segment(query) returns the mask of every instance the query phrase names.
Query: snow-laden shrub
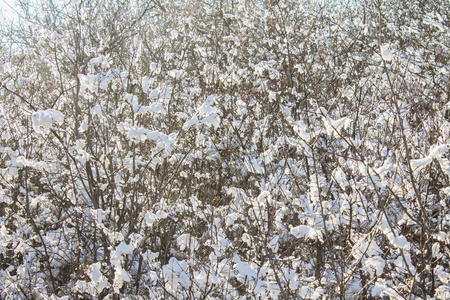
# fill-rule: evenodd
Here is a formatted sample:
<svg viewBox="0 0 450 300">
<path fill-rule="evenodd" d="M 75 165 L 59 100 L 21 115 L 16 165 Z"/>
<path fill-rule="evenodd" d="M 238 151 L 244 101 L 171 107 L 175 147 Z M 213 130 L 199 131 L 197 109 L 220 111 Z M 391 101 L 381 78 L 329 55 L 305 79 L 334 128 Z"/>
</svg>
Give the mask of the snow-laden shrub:
<svg viewBox="0 0 450 300">
<path fill-rule="evenodd" d="M 141 1 L 121 2 L 98 0 L 89 2 L 20 2 L 21 22 L 2 28 L 2 60 L 0 96 L 0 286 L 2 298 L 89 299 L 228 299 L 419 298 L 432 297 L 447 299 L 449 292 L 449 148 L 448 95 L 450 11 L 442 2 L 392 1 L 347 3 L 343 1 Z"/>
</svg>

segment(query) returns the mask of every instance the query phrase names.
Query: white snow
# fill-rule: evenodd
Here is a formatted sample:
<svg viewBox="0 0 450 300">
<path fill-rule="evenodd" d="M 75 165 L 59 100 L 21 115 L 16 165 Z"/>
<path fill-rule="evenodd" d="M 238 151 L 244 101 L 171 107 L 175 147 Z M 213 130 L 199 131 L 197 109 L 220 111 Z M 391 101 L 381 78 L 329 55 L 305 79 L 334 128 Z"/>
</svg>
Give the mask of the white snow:
<svg viewBox="0 0 450 300">
<path fill-rule="evenodd" d="M 310 239 L 314 239 L 318 236 L 317 235 L 316 231 L 312 228 L 306 225 L 299 225 L 299 226 L 291 228 L 290 232 L 296 237 L 298 238 L 303 237 L 307 239 L 312 238 Z"/>
<path fill-rule="evenodd" d="M 373 297 L 380 296 L 389 296 L 395 299 L 399 298 L 397 293 L 394 289 L 389 286 L 393 286 L 392 282 L 388 282 L 383 279 L 378 279 L 378 280 L 374 285 L 373 289 L 372 290 L 372 295 Z"/>
<path fill-rule="evenodd" d="M 88 65 L 92 67 L 99 66 L 99 64 L 102 68 L 106 68 L 109 66 L 108 59 L 103 55 L 98 56 L 100 57 L 95 57 L 89 60 Z"/>
<path fill-rule="evenodd" d="M 384 259 L 382 257 L 378 256 L 373 256 L 364 260 L 364 265 L 363 270 L 364 270 L 370 273 L 371 277 L 374 277 L 374 273 L 373 270 L 375 271 L 375 275 L 376 275 L 380 276 L 383 272 L 384 268 L 386 264 Z"/>
<path fill-rule="evenodd" d="M 443 32 L 447 31 L 448 33 L 448 27 L 447 27 L 440 22 L 437 21 L 433 19 L 432 15 L 428 15 L 423 19 L 424 24 L 429 24 L 427 25 L 433 26 L 437 28 L 441 31 Z"/>
<path fill-rule="evenodd" d="M 89 274 L 88 275 L 91 279 L 92 281 L 97 282 L 100 280 L 103 275 L 100 271 L 101 267 L 101 263 L 97 262 L 99 263 L 92 264 L 90 268 L 91 270 Z"/>
<path fill-rule="evenodd" d="M 214 103 L 214 99 L 215 100 L 213 96 L 208 96 L 204 103 L 200 106 L 198 110 L 200 115 L 206 115 L 206 116 L 217 112 L 217 108 L 210 106 Z"/>
<path fill-rule="evenodd" d="M 445 285 L 442 285 L 437 288 L 436 287 L 436 291 L 435 295 L 436 299 L 439 299 L 446 300 L 450 299 L 450 287 L 449 287 Z"/>
<path fill-rule="evenodd" d="M 102 116 L 102 110 L 100 105 L 97 105 L 92 108 L 91 109 L 91 113 L 94 115 L 96 115 L 100 117 Z"/>
<path fill-rule="evenodd" d="M 228 214 L 226 219 L 225 220 L 226 225 L 228 226 L 233 225 L 236 220 L 240 218 L 240 215 L 237 213 L 230 213 L 232 214 Z"/>
<path fill-rule="evenodd" d="M 319 107 L 316 112 L 316 113 L 322 117 L 323 123 L 324 123 L 327 134 L 333 136 L 336 134 L 339 135 L 341 132 L 341 130 L 346 128 L 350 125 L 351 121 L 351 119 L 347 117 L 344 117 L 337 120 L 333 120 L 328 114 L 326 109 L 322 107 Z M 305 137 L 307 133 L 305 132 Z"/>
<path fill-rule="evenodd" d="M 109 71 L 108 71 L 100 81 L 99 86 L 104 91 L 108 89 L 109 84 L 114 78 L 113 74 Z"/>
<path fill-rule="evenodd" d="M 161 66 L 158 64 L 154 62 L 151 62 L 150 65 L 150 69 L 155 75 L 160 73 L 161 71 Z"/>
<path fill-rule="evenodd" d="M 190 249 L 191 252 L 198 249 L 199 245 L 199 243 L 196 238 L 191 236 L 187 234 L 181 234 L 177 239 L 177 243 L 182 251 L 186 249 Z"/>
<path fill-rule="evenodd" d="M 135 248 L 131 245 L 129 245 L 122 241 L 116 248 L 116 253 L 122 255 L 130 254 L 134 249 Z"/>
<path fill-rule="evenodd" d="M 165 212 L 160 210 L 156 212 L 156 214 L 150 211 L 147 212 L 144 218 L 144 221 L 147 226 L 151 226 L 157 221 L 165 218 L 169 215 Z"/>
<path fill-rule="evenodd" d="M 270 193 L 267 191 L 263 191 L 258 195 L 257 199 L 257 203 L 262 206 L 267 204 L 265 203 L 270 200 Z"/>
<path fill-rule="evenodd" d="M 152 89 L 150 93 L 150 98 L 155 99 L 159 97 L 160 91 L 158 88 L 154 88 L 156 89 Z"/>
<path fill-rule="evenodd" d="M 450 273 L 446 272 L 446 271 L 442 265 L 438 265 L 435 269 L 435 273 L 436 273 L 440 281 L 446 284 L 450 282 Z"/>
<path fill-rule="evenodd" d="M 332 120 L 330 117 L 328 120 L 329 123 L 332 128 L 338 132 L 347 124 L 349 119 L 346 117 L 344 117 L 337 120 Z"/>
<path fill-rule="evenodd" d="M 250 280 L 252 279 L 256 279 L 257 277 L 257 273 L 248 263 L 244 262 L 241 261 L 239 257 L 235 254 L 233 258 L 233 260 L 237 263 L 235 267 L 235 271 L 240 275 L 242 279 Z"/>
<path fill-rule="evenodd" d="M 387 61 L 391 61 L 393 59 L 393 55 L 391 50 L 388 44 L 383 44 L 385 45 L 381 45 L 380 48 L 381 55 L 383 59 L 383 60 Z"/>
<path fill-rule="evenodd" d="M 307 142 L 310 140 L 310 136 L 308 126 L 304 123 L 301 121 L 296 121 L 293 126 L 294 131 L 298 134 L 299 138 Z"/>
<path fill-rule="evenodd" d="M 141 81 L 141 83 L 142 89 L 144 93 L 148 93 L 149 89 L 149 86 L 150 82 L 148 77 L 146 76 L 144 76 Z"/>
<path fill-rule="evenodd" d="M 398 236 L 394 238 L 392 243 L 393 243 L 394 246 L 400 248 L 405 248 L 409 243 L 406 238 L 407 237 L 402 236 Z"/>
<path fill-rule="evenodd" d="M 191 284 L 190 278 L 189 277 L 185 272 L 181 272 L 179 276 L 179 281 L 180 285 L 184 287 L 185 288 L 189 288 L 189 287 Z"/>
<path fill-rule="evenodd" d="M 186 130 L 190 128 L 191 127 L 195 126 L 195 127 L 199 125 L 200 123 L 197 117 L 198 116 L 193 116 L 192 118 L 188 120 L 184 123 L 182 128 L 184 129 L 182 130 Z"/>
<path fill-rule="evenodd" d="M 13 82 L 9 82 L 6 84 L 6 88 L 11 91 L 15 91 L 15 86 Z"/>
<path fill-rule="evenodd" d="M 60 125 L 62 124 L 64 120 L 64 116 L 60 111 L 53 109 L 47 109 L 47 110 L 35 112 L 32 116 L 32 125 L 34 130 L 38 133 L 44 133 L 43 127 L 44 128 L 51 129 L 55 123 L 59 124 Z"/>
<path fill-rule="evenodd" d="M 109 284 L 106 277 L 101 273 L 101 264 L 102 263 L 98 262 L 93 264 L 89 267 L 87 274 L 91 280 L 85 287 L 89 291 L 94 294 L 98 294 L 99 293 L 105 288 L 110 285 Z"/>
<path fill-rule="evenodd" d="M 156 216 L 155 214 L 151 212 L 147 212 L 147 213 L 144 218 L 145 224 L 148 226 L 152 226 L 157 220 Z"/>
<path fill-rule="evenodd" d="M 251 158 L 245 157 L 244 162 L 248 172 L 259 174 L 263 174 L 264 172 L 264 171 L 259 161 L 261 160 L 256 158 Z"/>
<path fill-rule="evenodd" d="M 430 150 L 430 154 L 424 158 L 412 160 L 410 162 L 411 167 L 413 171 L 418 171 L 420 170 L 429 164 L 435 159 L 441 160 L 441 153 L 445 153 L 449 151 L 449 148 L 447 144 L 442 144 L 444 145 L 437 145 L 433 146 Z"/>
<path fill-rule="evenodd" d="M 114 290 L 116 293 L 120 293 L 119 292 L 122 287 L 124 282 L 130 282 L 131 280 L 130 275 L 119 265 L 115 265 L 114 267 L 115 271 L 114 275 L 114 282 L 113 284 Z"/>
<path fill-rule="evenodd" d="M 156 213 L 156 218 L 159 219 L 163 219 L 168 217 L 168 215 L 165 211 L 161 210 L 158 210 Z"/>
<path fill-rule="evenodd" d="M 276 253 L 278 251 L 279 243 L 278 244 L 279 239 L 279 235 L 274 236 L 272 239 L 271 239 L 269 243 L 269 247 L 271 248 L 274 253 Z"/>
<path fill-rule="evenodd" d="M 187 272 L 188 270 L 188 266 L 187 262 L 183 260 L 179 261 L 174 257 L 172 257 L 167 264 L 162 267 L 162 271 L 164 278 L 166 288 L 170 291 L 176 291 L 179 284 L 183 287 L 187 287 L 190 285 L 190 281 L 189 276 Z"/>
<path fill-rule="evenodd" d="M 163 104 L 161 103 L 154 103 L 149 106 L 144 106 L 140 105 L 137 103 L 137 99 L 134 99 L 132 103 L 132 106 L 134 111 L 139 114 L 148 113 L 156 113 L 164 115 L 166 112 L 166 111 Z"/>
<path fill-rule="evenodd" d="M 205 117 L 202 121 L 205 124 L 213 126 L 216 131 L 220 124 L 220 118 L 218 114 L 217 113 L 213 113 Z"/>
<path fill-rule="evenodd" d="M 204 124 L 208 126 L 212 126 L 216 131 L 220 124 L 220 120 L 221 120 L 216 108 L 211 105 L 214 103 L 214 96 L 209 95 L 205 101 L 197 110 L 195 114 L 188 120 L 183 124 L 183 130 L 187 130 L 191 127 L 197 127 L 200 125 Z"/>
<path fill-rule="evenodd" d="M 185 73 L 185 71 L 183 70 L 179 70 L 175 69 L 170 71 L 169 70 L 168 75 L 177 80 L 181 78 L 182 78 Z"/>
<path fill-rule="evenodd" d="M 173 140 L 168 136 L 158 131 L 150 131 L 149 129 L 135 126 L 134 126 L 129 129 L 128 133 L 128 137 L 137 141 L 142 142 L 148 139 L 155 141 L 157 143 L 157 147 L 161 149 L 165 149 L 169 156 L 172 150 Z"/>
<path fill-rule="evenodd" d="M 370 240 L 370 237 L 367 235 L 362 235 L 355 243 L 353 247 L 351 252 L 355 259 L 361 259 L 362 255 L 365 254 L 370 257 L 375 256 L 382 254 L 383 254 L 383 252 L 379 247 L 375 240 Z"/>
<path fill-rule="evenodd" d="M 143 255 L 144 259 L 148 262 L 149 262 L 149 263 L 154 261 L 155 259 L 159 257 L 159 252 L 152 252 L 149 250 L 147 250 Z"/>
<path fill-rule="evenodd" d="M 284 268 L 283 270 L 283 274 L 282 278 L 287 282 L 289 288 L 292 289 L 297 289 L 299 285 L 298 278 L 297 274 L 296 273 L 293 269 L 289 268 Z"/>
<path fill-rule="evenodd" d="M 386 288 L 382 285 L 378 283 L 375 283 L 375 284 L 372 290 L 372 297 L 375 297 L 381 295 L 381 294 L 385 289 Z"/>
<path fill-rule="evenodd" d="M 432 247 L 432 257 L 435 258 L 439 256 L 440 252 L 440 246 L 439 242 L 435 242 Z"/>
<path fill-rule="evenodd" d="M 268 287 L 267 283 L 264 281 L 258 280 L 258 282 L 257 282 L 253 292 L 257 295 L 265 295 L 265 293 Z"/>
<path fill-rule="evenodd" d="M 427 156 L 427 157 L 420 159 L 411 160 L 410 164 L 413 171 L 417 171 L 426 166 L 432 162 L 432 157 Z"/>
<path fill-rule="evenodd" d="M 98 94 L 98 81 L 99 77 L 96 75 L 89 75 L 79 74 L 78 76 L 80 81 L 81 89 L 84 90 L 88 90 L 92 93 L 96 95 Z"/>
</svg>

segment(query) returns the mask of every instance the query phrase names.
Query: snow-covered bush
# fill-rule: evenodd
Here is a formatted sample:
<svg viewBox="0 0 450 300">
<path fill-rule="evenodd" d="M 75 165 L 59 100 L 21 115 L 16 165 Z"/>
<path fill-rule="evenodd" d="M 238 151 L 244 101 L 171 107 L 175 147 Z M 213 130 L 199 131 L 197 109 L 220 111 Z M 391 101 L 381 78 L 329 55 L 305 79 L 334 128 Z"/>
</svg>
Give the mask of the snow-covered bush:
<svg viewBox="0 0 450 300">
<path fill-rule="evenodd" d="M 0 286 L 2 299 L 42 298 L 50 299 L 290 299 L 448 298 L 450 291 L 449 259 L 450 191 L 449 133 L 450 12 L 445 3 L 417 1 L 332 1 L 256 0 L 120 1 L 19 1 L 20 22 L 1 28 L 3 66 L 0 71 Z"/>
</svg>

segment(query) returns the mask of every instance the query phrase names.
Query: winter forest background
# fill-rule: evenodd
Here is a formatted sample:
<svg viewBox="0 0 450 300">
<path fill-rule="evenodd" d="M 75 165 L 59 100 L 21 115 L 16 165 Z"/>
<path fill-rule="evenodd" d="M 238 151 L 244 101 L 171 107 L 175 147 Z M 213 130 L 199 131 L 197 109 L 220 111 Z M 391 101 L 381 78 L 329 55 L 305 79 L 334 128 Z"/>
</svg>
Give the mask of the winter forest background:
<svg viewBox="0 0 450 300">
<path fill-rule="evenodd" d="M 397 0 L 324 1 L 318 0 L 136 0 L 18 1 L 16 8 L 21 15 L 17 22 L 1 21 L 0 116 L 0 299 L 450 299 L 450 185 L 449 137 L 450 7 L 447 1 Z"/>
</svg>

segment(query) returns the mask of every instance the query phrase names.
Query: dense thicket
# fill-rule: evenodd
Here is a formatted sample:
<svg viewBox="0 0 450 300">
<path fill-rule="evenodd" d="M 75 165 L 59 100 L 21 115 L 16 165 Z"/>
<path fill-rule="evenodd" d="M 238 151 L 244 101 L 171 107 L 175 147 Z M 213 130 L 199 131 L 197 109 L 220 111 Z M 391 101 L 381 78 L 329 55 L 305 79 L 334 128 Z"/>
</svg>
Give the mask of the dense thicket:
<svg viewBox="0 0 450 300">
<path fill-rule="evenodd" d="M 256 0 L 118 1 L 102 0 L 20 2 L 21 22 L 3 25 L 0 54 L 4 62 L 0 75 L 0 290 L 2 299 L 334 299 L 375 299 L 381 297 L 405 299 L 450 298 L 450 218 L 449 153 L 450 119 L 446 112 L 450 97 L 450 7 L 443 1 L 332 1 Z"/>
</svg>

